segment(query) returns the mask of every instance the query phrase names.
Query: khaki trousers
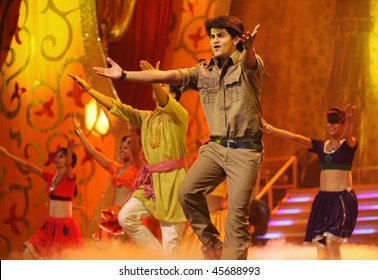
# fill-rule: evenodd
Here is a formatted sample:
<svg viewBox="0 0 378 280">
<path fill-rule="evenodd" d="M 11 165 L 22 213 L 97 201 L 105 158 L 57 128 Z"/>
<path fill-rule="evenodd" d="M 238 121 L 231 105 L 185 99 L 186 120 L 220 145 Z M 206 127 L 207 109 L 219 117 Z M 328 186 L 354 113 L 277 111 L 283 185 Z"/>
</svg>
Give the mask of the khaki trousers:
<svg viewBox="0 0 378 280">
<path fill-rule="evenodd" d="M 213 142 L 209 142 L 201 147 L 199 151 L 200 155 L 191 167 L 188 172 L 179 191 L 179 200 L 185 214 L 192 228 L 204 245 L 203 249 L 214 247 L 218 247 L 221 242 L 218 238 L 220 233 L 211 222 L 205 196 L 210 193 L 226 178 L 228 187 L 228 209 L 225 227 L 225 237 L 221 259 L 247 259 L 249 244 L 250 246 L 250 234 L 248 224 L 249 211 L 250 203 L 253 191 L 257 183 L 259 172 L 262 161 L 262 153 L 251 149 L 237 149 L 227 148 L 219 144 Z"/>
</svg>

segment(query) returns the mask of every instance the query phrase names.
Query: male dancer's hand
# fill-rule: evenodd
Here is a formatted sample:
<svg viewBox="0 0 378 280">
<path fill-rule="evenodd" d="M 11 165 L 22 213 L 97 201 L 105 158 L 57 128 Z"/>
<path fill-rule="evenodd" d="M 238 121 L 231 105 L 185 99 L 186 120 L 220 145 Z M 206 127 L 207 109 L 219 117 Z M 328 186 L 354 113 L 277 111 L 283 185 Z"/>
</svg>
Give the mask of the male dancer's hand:
<svg viewBox="0 0 378 280">
<path fill-rule="evenodd" d="M 160 66 L 160 61 L 158 61 L 155 68 L 147 61 L 145 60 L 141 60 L 140 63 L 140 68 L 143 70 L 155 70 L 153 69 L 159 70 Z"/>
<path fill-rule="evenodd" d="M 254 41 L 257 35 L 258 31 L 260 27 L 260 25 L 256 25 L 256 26 L 253 32 L 251 34 L 250 31 L 247 31 L 246 34 L 243 34 L 241 39 L 239 40 L 241 41 L 243 45 L 245 50 L 248 52 L 253 49 L 254 45 Z"/>
<path fill-rule="evenodd" d="M 122 74 L 122 68 L 115 62 L 109 57 L 107 57 L 107 61 L 111 66 L 110 68 L 98 67 L 92 67 L 96 74 L 109 78 L 114 79 L 120 79 Z"/>
</svg>

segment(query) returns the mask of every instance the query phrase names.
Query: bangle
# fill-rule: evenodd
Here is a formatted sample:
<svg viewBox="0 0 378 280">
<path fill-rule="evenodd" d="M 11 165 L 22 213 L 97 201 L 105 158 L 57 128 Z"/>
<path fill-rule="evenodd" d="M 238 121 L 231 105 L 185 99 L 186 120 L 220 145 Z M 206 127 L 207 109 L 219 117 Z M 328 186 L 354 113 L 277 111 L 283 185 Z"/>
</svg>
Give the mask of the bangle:
<svg viewBox="0 0 378 280">
<path fill-rule="evenodd" d="M 272 127 L 269 123 L 268 126 L 267 124 L 265 129 L 266 133 L 271 134 L 273 130 L 273 125 Z"/>
<path fill-rule="evenodd" d="M 81 129 L 77 129 L 76 128 L 75 133 L 77 136 L 81 136 L 83 133 Z"/>
<path fill-rule="evenodd" d="M 127 75 L 126 72 L 127 71 L 122 70 L 121 75 L 119 79 L 120 81 L 124 81 L 125 80 Z"/>
</svg>

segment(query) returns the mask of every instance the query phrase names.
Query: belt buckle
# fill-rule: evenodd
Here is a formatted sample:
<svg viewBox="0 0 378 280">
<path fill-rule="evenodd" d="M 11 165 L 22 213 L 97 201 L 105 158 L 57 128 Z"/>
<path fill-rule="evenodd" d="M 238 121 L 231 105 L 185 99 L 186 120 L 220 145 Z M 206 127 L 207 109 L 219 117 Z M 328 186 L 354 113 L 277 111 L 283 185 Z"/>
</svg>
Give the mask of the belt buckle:
<svg viewBox="0 0 378 280">
<path fill-rule="evenodd" d="M 227 148 L 231 148 L 235 149 L 236 147 L 237 142 L 231 139 L 232 140 L 227 140 Z"/>
</svg>

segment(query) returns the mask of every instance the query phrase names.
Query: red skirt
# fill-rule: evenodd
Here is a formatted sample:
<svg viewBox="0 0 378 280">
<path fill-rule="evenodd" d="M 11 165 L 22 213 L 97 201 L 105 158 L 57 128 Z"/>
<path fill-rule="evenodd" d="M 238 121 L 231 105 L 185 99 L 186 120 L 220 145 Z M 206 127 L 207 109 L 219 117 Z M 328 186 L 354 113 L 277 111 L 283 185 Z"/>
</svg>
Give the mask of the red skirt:
<svg viewBox="0 0 378 280">
<path fill-rule="evenodd" d="M 55 218 L 49 217 L 48 219 L 38 231 L 27 240 L 24 244 L 29 250 L 32 255 L 35 259 L 39 259 L 48 258 L 53 256 L 65 249 L 79 247 L 83 246 L 83 240 L 79 228 L 75 222 L 72 217 L 59 218 Z"/>
<path fill-rule="evenodd" d="M 129 240 L 129 237 L 124 233 L 123 229 L 120 225 L 118 219 L 118 215 L 122 207 L 116 206 L 109 206 L 102 210 L 101 214 L 101 218 L 99 224 L 99 230 L 92 234 L 93 239 L 100 241 L 103 241 L 116 238 L 121 237 L 126 240 Z M 155 236 L 157 232 L 151 229 L 155 228 L 160 231 L 160 224 L 156 224 L 153 218 L 142 218 L 142 223 L 147 226 L 148 226 Z"/>
<path fill-rule="evenodd" d="M 122 207 L 116 206 L 110 206 L 104 209 L 103 209 L 101 213 L 101 217 L 99 225 L 99 230 L 93 234 L 92 235 L 93 238 L 97 240 L 105 240 L 110 239 L 116 236 L 123 236 L 124 234 L 122 227 L 119 225 L 118 218 L 118 214 L 121 208 Z"/>
</svg>

